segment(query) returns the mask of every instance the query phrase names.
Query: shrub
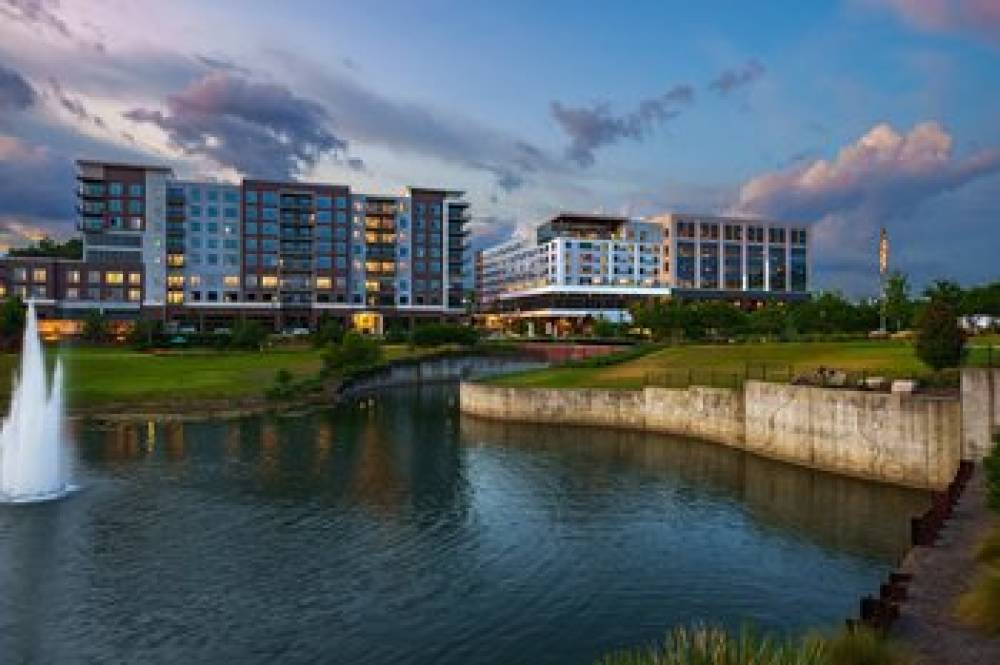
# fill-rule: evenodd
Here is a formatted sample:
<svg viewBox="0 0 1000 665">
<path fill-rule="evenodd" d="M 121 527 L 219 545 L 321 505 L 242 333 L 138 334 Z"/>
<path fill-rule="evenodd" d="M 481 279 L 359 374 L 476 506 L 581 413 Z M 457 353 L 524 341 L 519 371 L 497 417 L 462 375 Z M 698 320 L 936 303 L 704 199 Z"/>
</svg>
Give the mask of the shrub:
<svg viewBox="0 0 1000 665">
<path fill-rule="evenodd" d="M 340 344 L 332 346 L 324 356 L 324 374 L 337 373 L 343 374 L 349 372 L 374 366 L 379 363 L 382 357 L 382 350 L 377 340 L 363 336 L 355 331 L 348 331 Z"/>
<path fill-rule="evenodd" d="M 475 344 L 478 339 L 478 332 L 473 328 L 469 326 L 446 324 L 424 324 L 416 327 L 412 334 L 412 343 L 417 346 L 436 346 L 446 344 L 453 344 L 470 345 Z"/>
<path fill-rule="evenodd" d="M 954 306 L 945 299 L 938 298 L 931 301 L 922 313 L 920 317 L 916 342 L 916 353 L 920 360 L 936 371 L 944 368 L 957 366 L 962 360 L 965 344 L 965 336 L 958 323 L 958 313 Z"/>
<path fill-rule="evenodd" d="M 143 350 L 152 347 L 161 333 L 162 329 L 162 322 L 157 320 L 138 319 L 129 331 L 127 337 L 127 341 L 129 345 L 138 350 Z"/>
<path fill-rule="evenodd" d="M 286 369 L 279 369 L 276 374 L 272 384 L 264 394 L 268 399 L 275 400 L 286 399 L 292 396 L 294 392 L 294 388 L 292 380 L 293 378 L 290 372 Z"/>
<path fill-rule="evenodd" d="M 386 343 L 399 344 L 408 341 L 408 334 L 404 326 L 397 322 L 393 322 L 387 329 L 384 336 Z"/>
<path fill-rule="evenodd" d="M 619 335 L 619 327 L 618 325 L 603 317 L 598 317 L 594 322 L 592 328 L 592 335 L 597 338 L 612 338 Z"/>
<path fill-rule="evenodd" d="M 103 343 L 107 341 L 109 336 L 109 327 L 106 317 L 98 310 L 89 310 L 85 316 L 82 332 L 82 337 L 87 341 L 94 343 Z"/>
<path fill-rule="evenodd" d="M 237 322 L 233 327 L 231 335 L 227 342 L 234 348 L 250 350 L 259 350 L 262 346 L 267 337 L 268 333 L 260 323 L 256 321 L 247 320 Z M 221 343 L 225 343 L 225 336 L 220 334 Z"/>
<path fill-rule="evenodd" d="M 313 345 L 317 348 L 321 348 L 333 344 L 339 344 L 343 339 L 345 332 L 343 325 L 337 320 L 332 318 L 328 318 L 320 323 L 319 327 L 312 337 Z"/>
</svg>

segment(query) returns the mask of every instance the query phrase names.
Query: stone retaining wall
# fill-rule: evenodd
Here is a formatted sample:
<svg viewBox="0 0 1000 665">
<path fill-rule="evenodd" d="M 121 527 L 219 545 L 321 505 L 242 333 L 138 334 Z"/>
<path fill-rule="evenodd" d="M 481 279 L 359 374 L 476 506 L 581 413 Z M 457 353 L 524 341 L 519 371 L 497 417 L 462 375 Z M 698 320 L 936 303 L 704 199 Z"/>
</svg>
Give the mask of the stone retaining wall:
<svg viewBox="0 0 1000 665">
<path fill-rule="evenodd" d="M 992 449 L 992 439 L 1000 427 L 1000 368 L 964 368 L 961 375 L 961 386 L 963 433 L 963 456 L 969 459 L 980 459 Z"/>
<path fill-rule="evenodd" d="M 476 383 L 461 384 L 461 408 L 464 413 L 489 418 L 555 424 L 591 425 L 637 429 L 692 436 L 817 469 L 912 487 L 939 489 L 945 487 L 955 475 L 962 452 L 962 415 L 960 402 L 955 399 L 850 391 L 748 381 L 743 391 L 695 386 L 682 391 L 650 386 L 642 390 L 555 389 L 510 387 Z"/>
</svg>

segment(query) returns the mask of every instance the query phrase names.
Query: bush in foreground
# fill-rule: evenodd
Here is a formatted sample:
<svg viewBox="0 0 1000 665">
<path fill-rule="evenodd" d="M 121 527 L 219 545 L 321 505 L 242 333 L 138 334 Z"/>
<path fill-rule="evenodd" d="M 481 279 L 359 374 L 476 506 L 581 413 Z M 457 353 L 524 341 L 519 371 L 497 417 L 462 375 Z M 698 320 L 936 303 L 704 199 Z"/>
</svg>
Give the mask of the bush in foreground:
<svg viewBox="0 0 1000 665">
<path fill-rule="evenodd" d="M 915 351 L 920 360 L 936 371 L 946 368 L 958 366 L 963 358 L 965 347 L 965 334 L 959 327 L 957 310 L 946 300 L 941 297 L 931 300 L 919 318 Z"/>
<path fill-rule="evenodd" d="M 911 662 L 908 656 L 874 632 L 861 629 L 842 633 L 832 638 L 810 636 L 800 640 L 781 640 L 765 636 L 748 627 L 743 627 L 735 636 L 720 628 L 695 626 L 690 628 L 680 626 L 670 633 L 662 645 L 642 650 L 621 652 L 607 656 L 598 662 L 602 665 L 905 665 Z"/>
<path fill-rule="evenodd" d="M 324 356 L 324 373 L 329 374 L 334 373 L 343 374 L 373 366 L 379 363 L 382 358 L 382 350 L 377 340 L 366 337 L 354 331 L 349 331 L 343 335 L 342 343 L 331 346 Z"/>
</svg>

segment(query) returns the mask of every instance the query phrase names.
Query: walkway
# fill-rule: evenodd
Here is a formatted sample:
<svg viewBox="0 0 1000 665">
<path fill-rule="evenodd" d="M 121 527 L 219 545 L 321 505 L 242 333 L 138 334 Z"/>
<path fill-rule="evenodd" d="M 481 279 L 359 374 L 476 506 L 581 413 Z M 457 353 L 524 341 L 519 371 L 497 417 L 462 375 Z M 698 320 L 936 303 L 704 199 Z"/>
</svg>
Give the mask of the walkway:
<svg viewBox="0 0 1000 665">
<path fill-rule="evenodd" d="M 978 665 L 1000 663 L 1000 638 L 992 639 L 966 627 L 955 619 L 953 614 L 957 597 L 972 583 L 977 565 L 974 556 L 976 545 L 994 523 L 1000 522 L 987 508 L 984 475 L 978 465 L 951 517 L 942 529 L 938 542 L 934 547 L 916 547 L 906 557 L 900 570 L 913 574 L 907 600 L 901 604 L 901 616 L 892 629 L 892 636 L 905 644 L 925 665 Z"/>
</svg>

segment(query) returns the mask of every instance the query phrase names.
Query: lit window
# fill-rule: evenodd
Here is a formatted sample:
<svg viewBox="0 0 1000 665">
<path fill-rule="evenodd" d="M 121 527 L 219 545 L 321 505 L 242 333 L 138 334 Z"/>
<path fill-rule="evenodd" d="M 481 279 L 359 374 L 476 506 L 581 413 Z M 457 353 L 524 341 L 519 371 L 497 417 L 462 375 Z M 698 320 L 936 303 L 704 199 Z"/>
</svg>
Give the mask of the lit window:
<svg viewBox="0 0 1000 665">
<path fill-rule="evenodd" d="M 75 287 L 71 287 L 66 289 L 66 298 L 70 300 L 75 300 L 79 299 L 79 289 Z"/>
<path fill-rule="evenodd" d="M 6 297 L 7 292 L 6 285 L 4 284 L 0 284 L 0 297 Z"/>
<path fill-rule="evenodd" d="M 14 272 L 16 282 L 17 281 L 22 282 L 27 280 L 27 272 L 26 268 L 16 268 Z"/>
<path fill-rule="evenodd" d="M 120 285 L 124 283 L 124 273 L 115 271 L 116 272 L 109 272 L 105 273 L 105 283 L 109 285 Z"/>
<path fill-rule="evenodd" d="M 261 278 L 261 286 L 265 288 L 273 288 L 277 286 L 278 280 L 276 276 L 272 275 L 263 275 Z"/>
<path fill-rule="evenodd" d="M 43 282 L 47 280 L 47 273 L 46 269 L 42 268 L 37 268 L 32 270 L 32 281 L 37 282 Z"/>
<path fill-rule="evenodd" d="M 169 291 L 167 294 L 167 299 L 168 303 L 173 304 L 179 304 L 183 303 L 183 292 L 177 291 Z"/>
<path fill-rule="evenodd" d="M 173 267 L 183 267 L 184 263 L 184 254 L 169 254 L 167 257 L 167 262 L 168 266 Z"/>
<path fill-rule="evenodd" d="M 238 287 L 240 283 L 240 279 L 238 275 L 226 275 L 223 280 L 224 286 L 229 287 Z"/>
<path fill-rule="evenodd" d="M 184 281 L 184 275 L 169 275 L 167 278 L 167 285 L 170 287 L 183 287 Z"/>
<path fill-rule="evenodd" d="M 321 289 L 330 289 L 332 284 L 330 277 L 316 277 L 316 288 Z"/>
<path fill-rule="evenodd" d="M 128 291 L 128 299 L 131 301 L 139 301 L 141 298 L 141 289 L 135 288 L 130 288 Z"/>
<path fill-rule="evenodd" d="M 81 275 L 79 270 L 72 270 L 67 272 L 67 279 L 69 283 L 74 284 L 80 284 Z"/>
<path fill-rule="evenodd" d="M 141 279 L 142 275 L 138 272 L 129 272 L 129 285 L 137 285 L 141 284 Z"/>
<path fill-rule="evenodd" d="M 189 286 L 193 288 L 200 287 L 201 283 L 201 275 L 191 275 L 188 279 Z"/>
</svg>

